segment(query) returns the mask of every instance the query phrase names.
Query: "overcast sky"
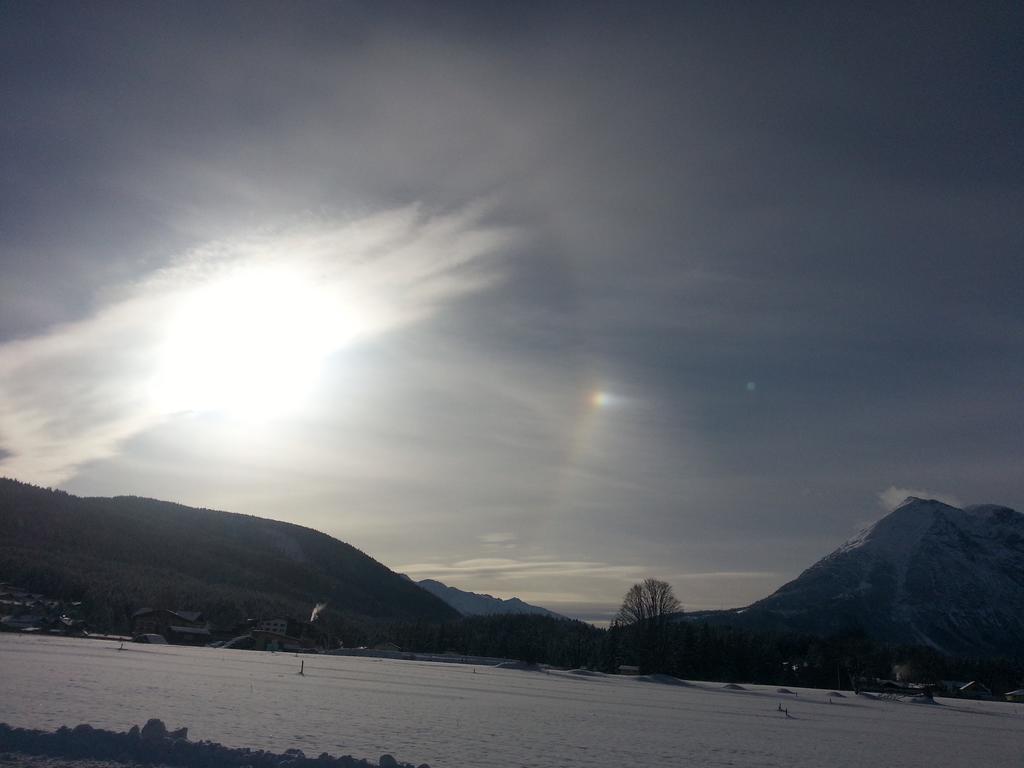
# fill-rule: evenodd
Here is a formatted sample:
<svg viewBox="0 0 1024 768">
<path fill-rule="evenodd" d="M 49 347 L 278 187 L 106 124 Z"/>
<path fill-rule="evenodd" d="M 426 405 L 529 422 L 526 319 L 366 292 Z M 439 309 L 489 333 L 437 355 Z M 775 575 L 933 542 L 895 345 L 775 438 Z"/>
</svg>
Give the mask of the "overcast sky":
<svg viewBox="0 0 1024 768">
<path fill-rule="evenodd" d="M 532 3 L 6 3 L 0 18 L 0 474 L 85 495 L 135 494 L 303 523 L 352 543 L 394 569 L 595 619 L 608 615 L 632 582 L 649 575 L 669 580 L 686 609 L 740 606 L 769 593 L 910 494 L 1024 507 L 1024 12 L 1020 3 Z"/>
</svg>

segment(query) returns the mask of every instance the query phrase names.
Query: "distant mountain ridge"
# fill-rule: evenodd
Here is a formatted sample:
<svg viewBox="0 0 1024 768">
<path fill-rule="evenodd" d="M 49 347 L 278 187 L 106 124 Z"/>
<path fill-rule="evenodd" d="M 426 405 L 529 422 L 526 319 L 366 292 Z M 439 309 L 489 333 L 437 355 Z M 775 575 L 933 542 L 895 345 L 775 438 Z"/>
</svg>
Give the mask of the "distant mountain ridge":
<svg viewBox="0 0 1024 768">
<path fill-rule="evenodd" d="M 860 629 L 877 641 L 926 645 L 945 653 L 966 656 L 1024 656 L 1024 515 L 1005 506 L 985 505 L 958 508 L 938 501 L 910 497 L 891 513 L 851 539 L 767 597 L 741 609 L 690 614 L 687 619 L 700 619 L 758 629 L 800 631 L 824 635 Z"/>
<path fill-rule="evenodd" d="M 143 606 L 199 610 L 221 625 L 258 615 L 309 616 L 315 603 L 326 602 L 325 620 L 352 618 L 445 620 L 455 618 L 458 612 L 349 544 L 303 526 L 246 515 L 196 508 L 139 497 L 85 498 L 0 478 L 0 579 L 50 595 L 83 600 L 91 605 L 90 622 L 98 628 L 127 631 L 130 613 Z"/>
<path fill-rule="evenodd" d="M 514 614 L 529 614 L 544 615 L 561 619 L 567 618 L 542 607 L 529 604 L 516 597 L 505 599 L 498 598 L 490 595 L 466 591 L 446 585 L 438 580 L 427 579 L 416 582 L 420 587 L 441 599 L 464 616 Z"/>
</svg>

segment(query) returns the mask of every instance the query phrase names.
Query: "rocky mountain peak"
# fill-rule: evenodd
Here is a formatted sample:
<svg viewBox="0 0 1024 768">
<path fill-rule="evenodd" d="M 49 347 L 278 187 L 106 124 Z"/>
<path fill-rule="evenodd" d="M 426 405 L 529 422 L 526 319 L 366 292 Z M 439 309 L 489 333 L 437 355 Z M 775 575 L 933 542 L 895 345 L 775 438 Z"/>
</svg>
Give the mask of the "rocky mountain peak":
<svg viewBox="0 0 1024 768">
<path fill-rule="evenodd" d="M 826 634 L 858 628 L 883 641 L 929 645 L 943 652 L 965 655 L 1024 653 L 1024 516 L 1009 507 L 987 504 L 962 509 L 937 500 L 910 497 L 889 514 L 874 523 L 770 596 L 742 610 L 742 623 Z"/>
</svg>

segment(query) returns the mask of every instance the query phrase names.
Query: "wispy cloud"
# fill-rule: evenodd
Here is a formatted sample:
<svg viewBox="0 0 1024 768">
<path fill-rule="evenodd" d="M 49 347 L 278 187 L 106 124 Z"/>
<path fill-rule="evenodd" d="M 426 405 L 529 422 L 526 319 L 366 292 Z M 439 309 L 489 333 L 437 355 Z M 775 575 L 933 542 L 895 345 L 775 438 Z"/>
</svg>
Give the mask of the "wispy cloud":
<svg viewBox="0 0 1024 768">
<path fill-rule="evenodd" d="M 476 558 L 448 564 L 436 563 L 414 563 L 396 567 L 398 571 L 422 578 L 433 577 L 442 580 L 447 577 L 499 578 L 512 579 L 550 577 L 589 576 L 615 577 L 625 579 L 640 578 L 646 572 L 642 566 L 626 565 L 611 565 L 604 562 L 547 560 L 525 560 L 498 558 Z"/>
<path fill-rule="evenodd" d="M 518 537 L 515 533 L 509 532 L 492 532 L 479 535 L 478 538 L 483 548 L 488 551 L 507 551 L 516 550 L 518 545 Z"/>
<path fill-rule="evenodd" d="M 341 222 L 316 220 L 208 244 L 185 254 L 168 267 L 116 292 L 116 297 L 91 316 L 0 347 L 0 472 L 39 483 L 53 484 L 71 477 L 82 463 L 114 456 L 126 440 L 172 417 L 169 406 L 190 407 L 188 391 L 197 379 L 215 388 L 218 375 L 242 389 L 240 376 L 251 372 L 253 380 L 274 369 L 274 360 L 262 362 L 264 368 L 238 371 L 242 355 L 265 356 L 271 345 L 283 355 L 278 369 L 298 364 L 294 352 L 315 335 L 320 356 L 423 320 L 452 299 L 490 285 L 501 274 L 493 257 L 515 237 L 511 231 L 484 225 L 482 208 L 431 216 L 414 206 Z M 204 356 L 195 356 L 196 339 L 208 348 Z M 231 317 L 241 301 L 248 315 Z M 223 397 L 244 396 L 241 392 L 220 392 Z"/>
<path fill-rule="evenodd" d="M 486 533 L 479 536 L 480 541 L 486 544 L 507 544 L 515 541 L 517 538 L 516 534 L 509 532 L 494 532 L 490 533 Z"/>
<path fill-rule="evenodd" d="M 671 580 L 708 580 L 755 579 L 769 579 L 777 577 L 779 574 L 772 571 L 711 571 L 709 572 L 701 572 L 674 574 L 671 576 Z"/>
<path fill-rule="evenodd" d="M 442 579 L 450 577 L 496 578 L 511 579 L 550 577 L 577 577 L 582 576 L 620 579 L 626 581 L 652 576 L 650 566 L 626 564 L 614 565 L 605 562 L 580 560 L 563 560 L 539 558 L 518 559 L 510 558 L 476 558 L 450 563 L 412 563 L 396 567 L 398 571 L 424 578 L 430 577 Z M 707 571 L 675 573 L 664 576 L 669 581 L 714 581 L 744 579 L 763 579 L 777 577 L 778 573 L 767 571 Z M 541 594 L 531 590 L 530 595 Z"/>
</svg>

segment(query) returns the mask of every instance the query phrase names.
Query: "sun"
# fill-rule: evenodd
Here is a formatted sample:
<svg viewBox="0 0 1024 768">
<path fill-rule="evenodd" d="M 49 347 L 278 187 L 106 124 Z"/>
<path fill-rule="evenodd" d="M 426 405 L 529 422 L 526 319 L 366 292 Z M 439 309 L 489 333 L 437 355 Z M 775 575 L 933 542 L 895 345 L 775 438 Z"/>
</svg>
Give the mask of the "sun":
<svg viewBox="0 0 1024 768">
<path fill-rule="evenodd" d="M 346 341 L 348 323 L 337 299 L 303 274 L 278 268 L 246 268 L 218 278 L 185 294 L 169 321 L 159 355 L 158 373 L 154 380 L 153 395 L 157 408 L 164 413 L 218 411 L 251 418 L 276 415 L 299 404 L 317 381 L 324 359 Z"/>
</svg>

